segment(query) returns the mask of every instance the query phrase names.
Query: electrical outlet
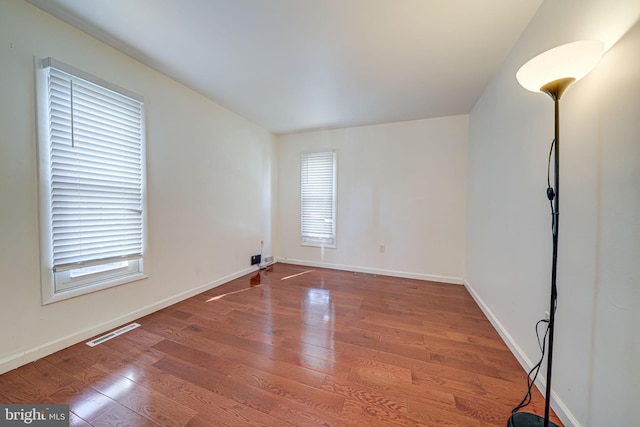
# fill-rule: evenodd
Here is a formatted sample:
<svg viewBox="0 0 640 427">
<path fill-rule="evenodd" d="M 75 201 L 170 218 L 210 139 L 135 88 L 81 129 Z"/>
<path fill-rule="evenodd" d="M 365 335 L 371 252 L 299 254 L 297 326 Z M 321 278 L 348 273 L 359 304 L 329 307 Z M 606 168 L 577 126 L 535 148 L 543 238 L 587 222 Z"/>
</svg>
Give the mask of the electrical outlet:
<svg viewBox="0 0 640 427">
<path fill-rule="evenodd" d="M 268 264 L 273 262 L 274 258 L 273 256 L 266 256 L 264 260 L 266 264 L 267 263 Z"/>
<path fill-rule="evenodd" d="M 545 311 L 544 315 L 544 319 L 548 321 L 549 319 L 550 321 L 550 313 L 547 311 Z"/>
<path fill-rule="evenodd" d="M 259 254 L 257 255 L 255 255 L 251 256 L 251 265 L 253 265 L 260 264 L 261 260 L 261 255 Z"/>
<path fill-rule="evenodd" d="M 384 243 L 381 243 L 379 246 L 379 252 L 381 253 L 385 253 L 386 247 Z"/>
</svg>

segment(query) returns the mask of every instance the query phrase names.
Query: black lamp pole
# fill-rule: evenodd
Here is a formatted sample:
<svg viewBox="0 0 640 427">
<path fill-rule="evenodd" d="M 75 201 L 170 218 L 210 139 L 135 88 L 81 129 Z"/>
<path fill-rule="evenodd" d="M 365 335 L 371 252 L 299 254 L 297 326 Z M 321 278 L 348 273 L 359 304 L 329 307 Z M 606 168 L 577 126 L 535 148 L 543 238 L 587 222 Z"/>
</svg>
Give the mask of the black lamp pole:
<svg viewBox="0 0 640 427">
<path fill-rule="evenodd" d="M 556 284 L 557 272 L 558 244 L 559 218 L 559 162 L 560 158 L 559 153 L 560 146 L 559 131 L 559 105 L 560 99 L 554 97 L 555 121 L 555 136 L 554 159 L 554 181 L 553 216 L 553 246 L 550 301 L 549 316 L 548 350 L 547 359 L 546 393 L 545 400 L 544 427 L 549 427 L 551 392 L 552 366 L 554 337 L 555 315 L 555 308 L 557 296 L 557 288 Z"/>
<path fill-rule="evenodd" d="M 544 423 L 544 427 L 555 426 L 555 424 L 549 421 L 550 412 L 552 367 L 556 303 L 557 297 L 557 288 L 556 284 L 557 274 L 559 215 L 559 186 L 560 176 L 559 172 L 560 162 L 560 123 L 559 110 L 560 98 L 569 85 L 576 80 L 573 78 L 564 78 L 549 83 L 542 88 L 541 91 L 548 94 L 554 101 L 554 120 L 555 124 L 554 129 L 555 144 L 554 151 L 554 190 L 548 190 L 548 196 L 553 203 L 553 244 L 552 265 L 551 288 L 549 315 L 548 350 L 547 359 L 547 372 Z"/>
<path fill-rule="evenodd" d="M 542 87 L 541 91 L 548 94 L 554 100 L 554 117 L 555 121 L 554 132 L 554 187 L 547 189 L 547 195 L 553 206 L 552 213 L 553 227 L 552 231 L 553 243 L 550 301 L 549 312 L 548 339 L 546 383 L 545 404 L 544 418 L 528 413 L 514 413 L 509 420 L 509 427 L 559 427 L 549 420 L 550 415 L 551 390 L 555 313 L 557 294 L 557 288 L 556 284 L 557 276 L 559 213 L 559 190 L 560 142 L 559 132 L 560 128 L 559 105 L 562 94 L 575 79 L 571 78 L 563 78 L 549 83 Z"/>
</svg>

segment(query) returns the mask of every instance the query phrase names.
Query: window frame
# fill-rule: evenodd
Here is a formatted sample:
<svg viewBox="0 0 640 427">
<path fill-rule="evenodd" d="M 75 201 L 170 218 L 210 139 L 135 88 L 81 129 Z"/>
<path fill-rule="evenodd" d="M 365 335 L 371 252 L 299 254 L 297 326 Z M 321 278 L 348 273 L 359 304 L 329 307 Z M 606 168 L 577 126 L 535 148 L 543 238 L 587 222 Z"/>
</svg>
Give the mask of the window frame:
<svg viewBox="0 0 640 427">
<path fill-rule="evenodd" d="M 42 59 L 34 57 L 34 65 L 36 77 L 36 106 L 38 173 L 39 199 L 39 214 L 41 293 L 42 305 L 48 304 L 143 279 L 147 277 L 144 267 L 144 257 L 146 253 L 147 241 L 146 194 L 145 109 L 143 97 L 109 82 L 51 58 Z M 72 265 L 54 272 L 53 251 L 52 198 L 52 181 L 51 177 L 52 163 L 50 152 L 52 145 L 50 132 L 48 71 L 49 66 L 72 76 L 72 78 L 85 81 L 139 102 L 141 111 L 140 122 L 140 168 L 142 254 L 135 258 L 111 259 L 101 263 L 88 264 L 76 269 Z M 112 268 L 83 275 L 80 270 L 95 269 L 95 265 L 113 264 Z"/>
<path fill-rule="evenodd" d="M 337 214 L 337 154 L 335 150 L 321 150 L 319 151 L 305 152 L 301 153 L 300 180 L 300 216 L 301 246 L 306 246 L 337 249 L 337 222 L 336 218 Z M 304 198 L 305 188 L 305 157 L 320 154 L 332 154 L 332 189 L 331 202 L 332 206 L 331 213 L 332 233 L 332 237 L 318 237 L 305 235 L 305 226 L 304 222 L 305 214 Z"/>
</svg>

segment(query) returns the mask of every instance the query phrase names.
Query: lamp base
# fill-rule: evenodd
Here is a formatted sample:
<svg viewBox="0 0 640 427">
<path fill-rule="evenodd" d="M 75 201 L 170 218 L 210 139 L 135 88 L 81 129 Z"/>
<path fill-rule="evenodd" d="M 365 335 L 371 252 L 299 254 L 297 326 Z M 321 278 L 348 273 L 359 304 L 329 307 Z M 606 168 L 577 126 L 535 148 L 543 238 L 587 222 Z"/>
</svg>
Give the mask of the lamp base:
<svg viewBox="0 0 640 427">
<path fill-rule="evenodd" d="M 508 427 L 544 427 L 544 418 L 534 414 L 522 412 L 515 412 L 509 419 L 508 423 Z M 548 422 L 549 427 L 558 427 L 558 425 L 550 421 Z"/>
</svg>

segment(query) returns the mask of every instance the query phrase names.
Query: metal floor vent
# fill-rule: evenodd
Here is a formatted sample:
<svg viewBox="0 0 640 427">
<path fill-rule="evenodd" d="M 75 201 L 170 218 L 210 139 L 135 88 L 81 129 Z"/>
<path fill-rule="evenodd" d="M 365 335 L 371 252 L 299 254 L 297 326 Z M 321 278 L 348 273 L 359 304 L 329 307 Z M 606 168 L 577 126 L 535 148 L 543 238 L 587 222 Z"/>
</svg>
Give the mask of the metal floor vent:
<svg viewBox="0 0 640 427">
<path fill-rule="evenodd" d="M 137 323 L 133 323 L 128 325 L 97 338 L 86 343 L 86 345 L 91 347 L 95 346 L 115 337 L 123 334 L 142 325 Z"/>
</svg>

